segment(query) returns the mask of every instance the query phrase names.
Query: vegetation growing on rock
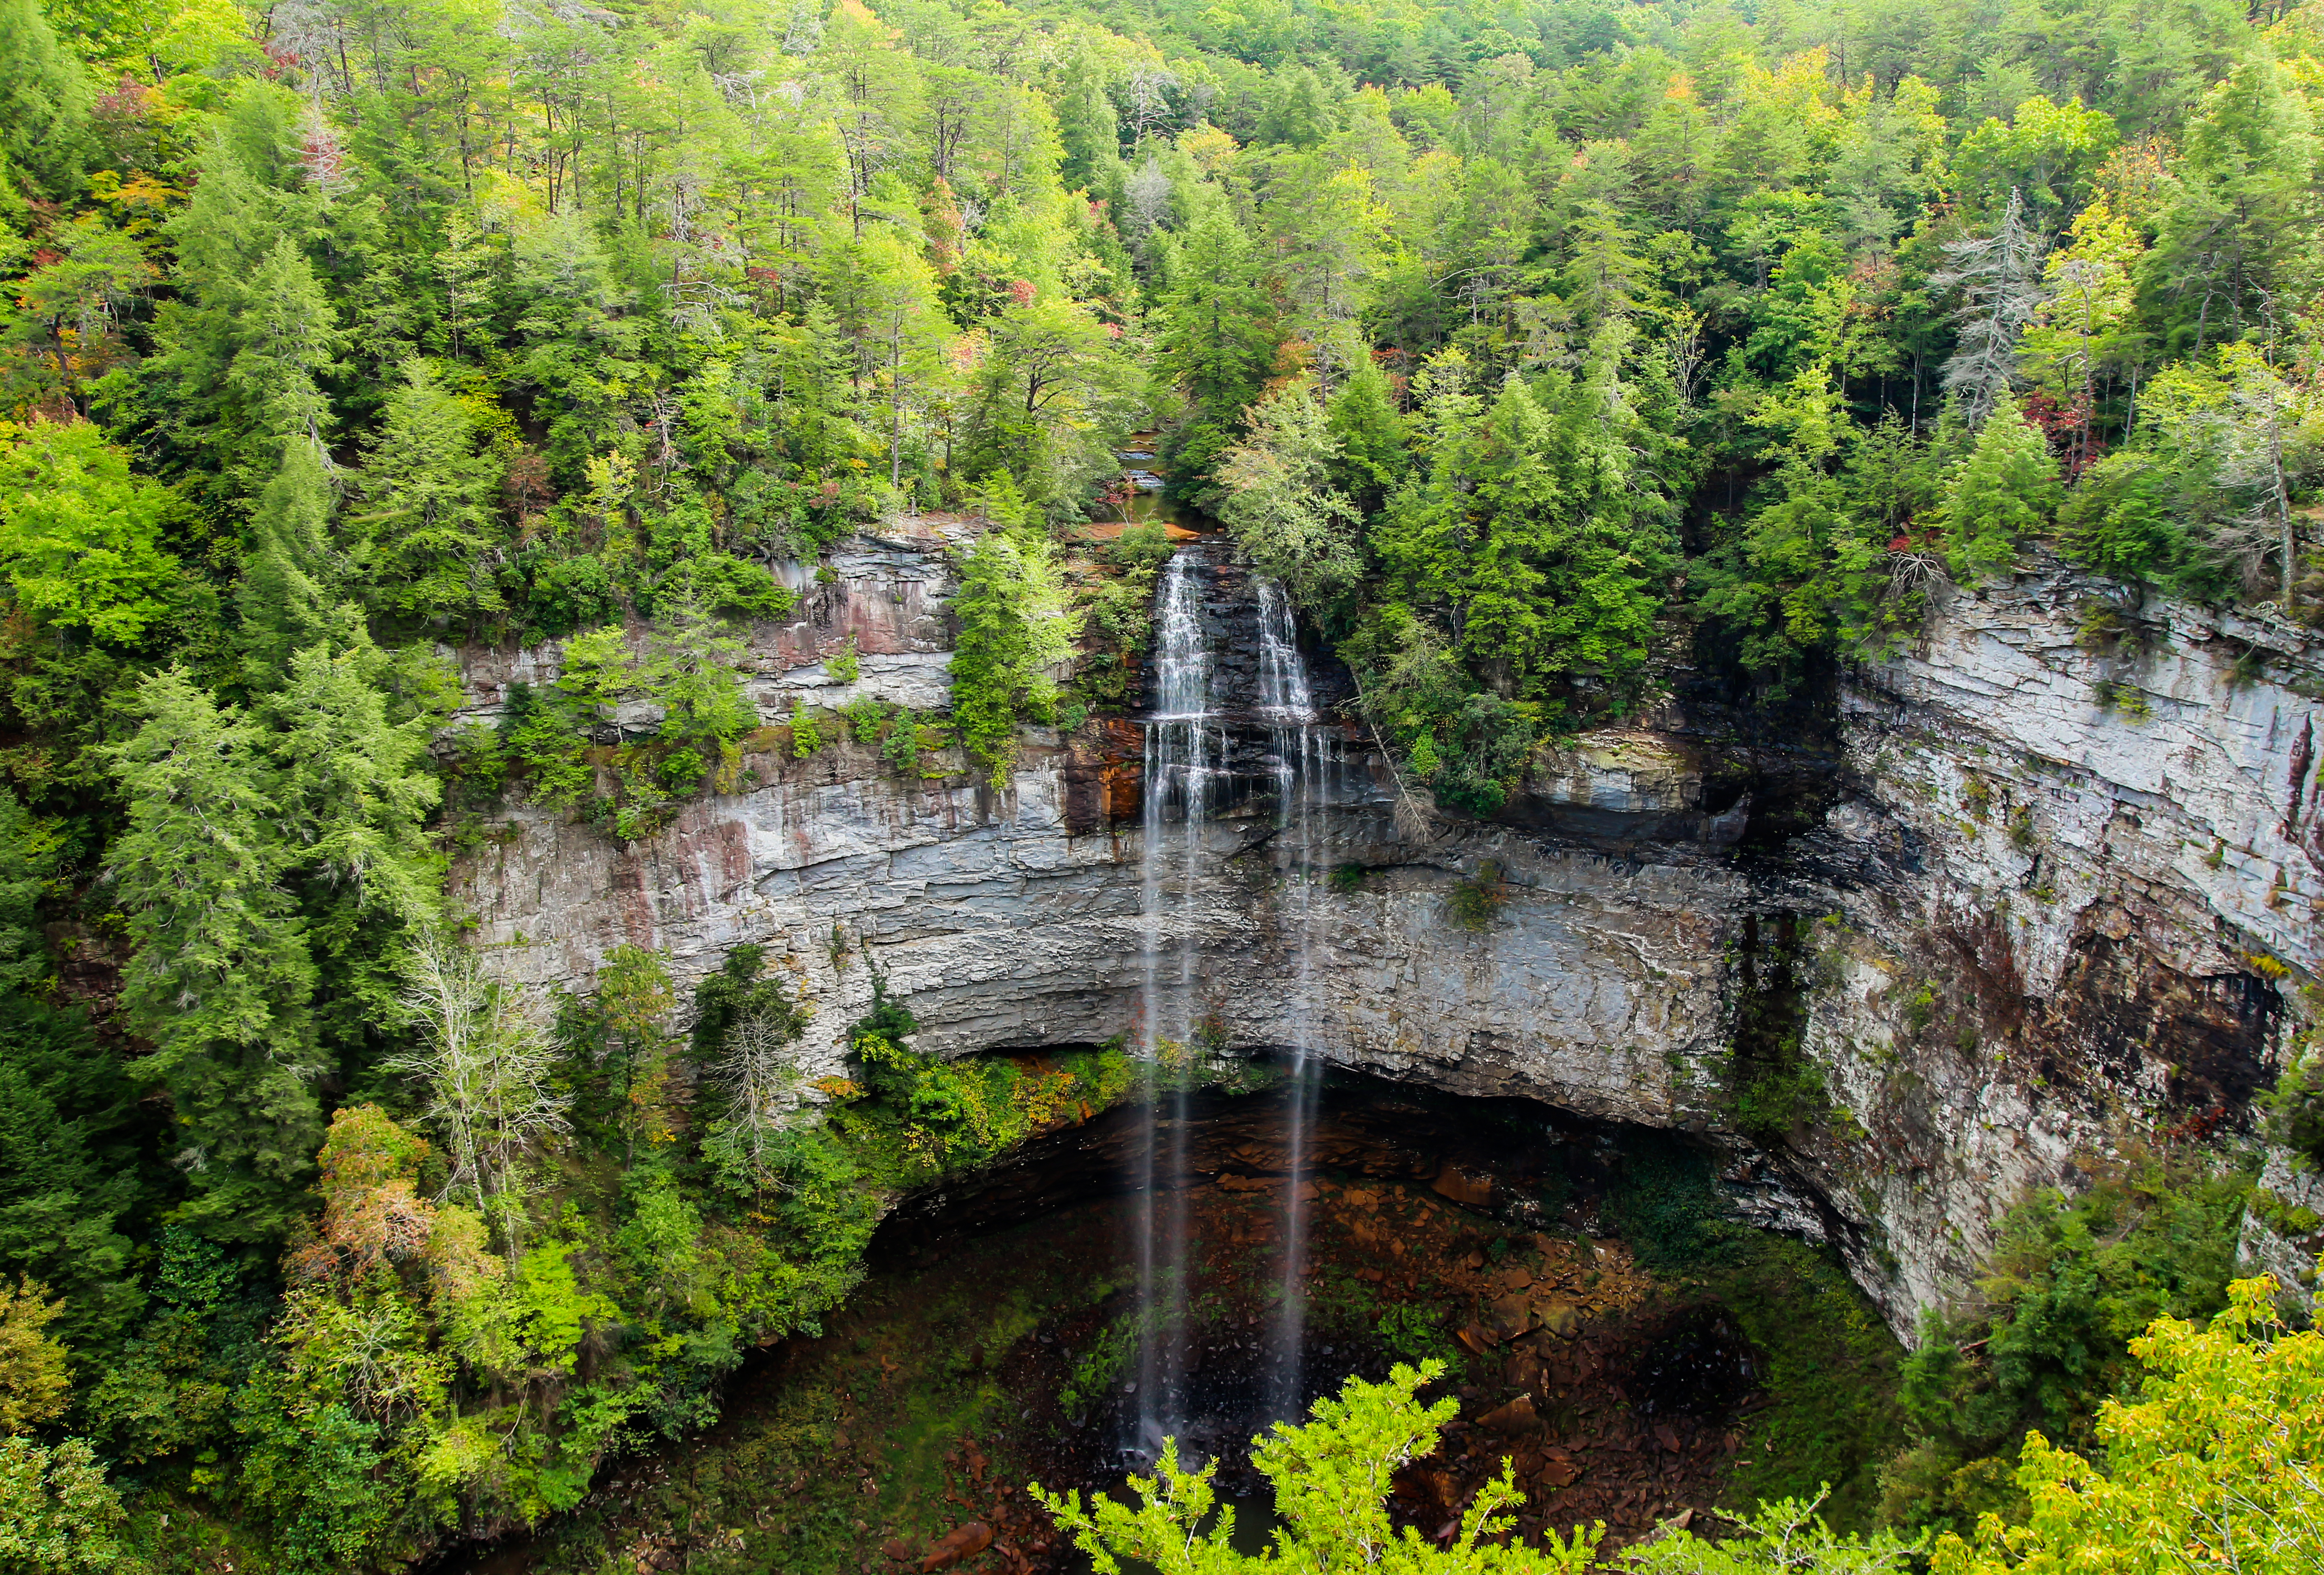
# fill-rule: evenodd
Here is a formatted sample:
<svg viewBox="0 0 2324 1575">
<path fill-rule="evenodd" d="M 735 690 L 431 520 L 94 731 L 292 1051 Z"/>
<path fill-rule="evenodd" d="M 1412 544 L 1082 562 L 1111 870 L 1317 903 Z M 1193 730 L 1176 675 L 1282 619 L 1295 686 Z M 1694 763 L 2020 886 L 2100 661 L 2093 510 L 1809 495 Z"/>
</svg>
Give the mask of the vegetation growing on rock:
<svg viewBox="0 0 2324 1575">
<path fill-rule="evenodd" d="M 909 1013 L 883 996 L 852 1035 L 849 1072 L 807 1084 L 792 1053 L 808 1004 L 747 950 L 700 987 L 690 1037 L 666 958 L 625 947 L 547 1012 L 462 951 L 444 876 L 520 801 L 642 845 L 779 754 L 811 770 L 845 737 L 905 780 L 967 774 L 1005 792 L 1024 727 L 1129 708 L 1163 532 L 1134 526 L 1072 580 L 1126 434 L 1150 422 L 1175 501 L 1212 511 L 1354 673 L 1360 720 L 1443 814 L 1502 813 L 1542 741 L 1646 707 L 1681 656 L 1747 709 L 1810 693 L 1834 664 L 1893 651 L 1942 579 L 1974 588 L 2043 544 L 2129 586 L 2319 619 L 2320 52 L 2314 6 L 2030 6 L 2005 30 L 1959 0 L 1895 11 L 1554 1 L 1471 7 L 1010 4 L 242 6 L 0 0 L 0 1561 L 329 1569 L 370 1568 L 576 1504 L 600 1459 L 706 1421 L 743 1348 L 815 1324 L 852 1285 L 881 1200 L 1122 1097 L 1120 1055 L 945 1062 L 913 1050 Z M 2230 1182 L 2192 1177 L 2028 1205 L 1978 1323 L 1939 1331 L 1904 1391 L 1929 1441 L 1891 1480 L 1898 1513 L 2001 1544 L 2121 1506 L 2079 1465 L 2035 1449 L 2013 1496 L 2005 1458 L 2037 1425 L 2147 1464 L 2189 1441 L 2118 1400 L 2142 1321 L 2208 1311 L 2221 1292 Z M 838 542 L 936 512 L 958 538 L 949 709 L 917 711 L 873 694 L 762 714 L 742 677 Z M 1772 1142 L 1812 1118 L 1822 1096 L 1789 1024 L 1764 1014 L 1736 1059 L 1738 1124 Z M 2147 1348 L 2193 1382 L 2298 1395 L 2279 1369 L 2164 1328 Z M 459 727 L 458 646 L 534 649 L 493 721 Z M 2313 1054 L 2277 1095 L 2280 1135 L 2312 1162 L 2323 1152 Z M 1449 920 L 1489 932 L 1501 890 L 1489 866 L 1454 888 Z M 853 640 L 822 653 L 838 682 L 864 678 Z M 2005 1504 L 2033 1517 L 2006 1537 L 1969 1523 Z M 2132 722 L 2147 702 L 2109 677 L 2099 697 Z"/>
</svg>

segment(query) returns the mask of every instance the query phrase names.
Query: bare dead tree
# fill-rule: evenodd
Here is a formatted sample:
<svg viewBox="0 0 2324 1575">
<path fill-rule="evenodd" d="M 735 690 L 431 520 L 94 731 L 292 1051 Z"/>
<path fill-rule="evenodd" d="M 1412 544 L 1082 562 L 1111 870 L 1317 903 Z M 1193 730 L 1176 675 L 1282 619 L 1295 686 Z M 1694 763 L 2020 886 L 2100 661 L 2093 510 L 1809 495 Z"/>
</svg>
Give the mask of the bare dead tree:
<svg viewBox="0 0 2324 1575">
<path fill-rule="evenodd" d="M 1991 236 L 1945 244 L 1950 265 L 1930 277 L 1939 288 L 1960 288 L 1963 303 L 1954 316 L 1959 328 L 1956 347 L 1943 368 L 1943 387 L 1957 399 L 1971 430 L 1979 427 L 2017 384 L 2019 339 L 2044 299 L 2040 266 L 2047 243 L 2027 220 L 2021 194 L 2014 188 L 2005 215 Z"/>
</svg>

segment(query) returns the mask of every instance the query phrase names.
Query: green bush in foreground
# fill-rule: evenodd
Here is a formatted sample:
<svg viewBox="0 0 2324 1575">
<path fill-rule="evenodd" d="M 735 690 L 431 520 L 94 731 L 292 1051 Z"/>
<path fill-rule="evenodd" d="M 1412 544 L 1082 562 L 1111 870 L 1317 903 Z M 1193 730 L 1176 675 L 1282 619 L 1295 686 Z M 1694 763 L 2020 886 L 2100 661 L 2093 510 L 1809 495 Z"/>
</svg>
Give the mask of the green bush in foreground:
<svg viewBox="0 0 2324 1575">
<path fill-rule="evenodd" d="M 2132 1348 L 2153 1371 L 2137 1402 L 2106 1402 L 2097 1425 L 2105 1467 L 2032 1436 L 2017 1478 L 2032 1506 L 2023 1525 L 1987 1515 L 1971 1543 L 1946 1534 L 1935 1549 L 1931 1575 L 2165 1575 L 2166 1571 L 2221 1570 L 2248 1575 L 2313 1572 L 2324 1527 L 2324 1333 L 2287 1331 L 2275 1320 L 2275 1283 L 2263 1276 L 2231 1285 L 2228 1308 L 2206 1327 L 2160 1317 Z M 1713 1542 L 1674 1527 L 1612 1561 L 1595 1561 L 1603 1526 L 1576 1527 L 1539 1549 L 1492 1541 L 1514 1523 L 1502 1512 L 1523 1502 L 1509 1469 L 1480 1490 L 1446 1545 L 1390 1524 L 1387 1501 L 1394 1472 L 1431 1450 L 1459 1404 L 1449 1396 L 1424 1407 L 1416 1392 L 1444 1371 L 1434 1360 L 1395 1368 L 1385 1385 L 1351 1377 L 1338 1397 L 1317 1401 L 1308 1424 L 1278 1423 L 1253 1452 L 1284 1523 L 1264 1553 L 1245 1555 L 1230 1547 L 1235 1510 L 1216 1501 L 1213 1466 L 1186 1470 L 1167 1440 L 1155 1478 L 1131 1478 L 1139 1506 L 1030 1488 L 1103 1575 L 1120 1575 L 1124 1558 L 1146 1561 L 1163 1575 L 1236 1575 L 1258 1570 L 1572 1575 L 1594 1567 L 1662 1575 L 1884 1575 L 1919 1568 L 1925 1546 L 1883 1531 L 1861 1537 L 1834 1533 L 1815 1513 L 1822 1500 L 1784 1499 L 1729 1520 L 1732 1532 Z"/>
<path fill-rule="evenodd" d="M 1057 1496 L 1033 1484 L 1030 1489 L 1088 1554 L 1100 1575 L 1120 1575 L 1122 1558 L 1145 1561 L 1163 1575 L 1226 1575 L 1258 1569 L 1409 1570 L 1578 1571 L 1587 1568 L 1600 1532 L 1581 1530 L 1549 1552 L 1480 1542 L 1510 1524 L 1499 1511 L 1522 1501 L 1509 1469 L 1479 1491 L 1448 1547 L 1439 1550 L 1409 1526 L 1398 1533 L 1390 1526 L 1386 1500 L 1394 1471 L 1433 1449 L 1439 1432 L 1459 1408 L 1451 1397 L 1423 1407 L 1415 1392 L 1443 1373 L 1443 1363 L 1431 1360 L 1417 1367 L 1398 1364 L 1385 1385 L 1351 1378 L 1338 1397 L 1317 1400 L 1307 1425 L 1279 1424 L 1255 1450 L 1254 1462 L 1274 1487 L 1277 1510 L 1285 1524 L 1264 1555 L 1243 1555 L 1231 1549 L 1234 1508 L 1218 1504 L 1213 1483 L 1216 1462 L 1194 1471 L 1181 1468 L 1175 1440 L 1166 1441 L 1156 1478 L 1130 1478 L 1143 1503 L 1136 1509 L 1099 1496 L 1084 1510 L 1078 1492 Z M 1199 1531 L 1215 1509 L 1219 1520 L 1207 1534 Z"/>
</svg>

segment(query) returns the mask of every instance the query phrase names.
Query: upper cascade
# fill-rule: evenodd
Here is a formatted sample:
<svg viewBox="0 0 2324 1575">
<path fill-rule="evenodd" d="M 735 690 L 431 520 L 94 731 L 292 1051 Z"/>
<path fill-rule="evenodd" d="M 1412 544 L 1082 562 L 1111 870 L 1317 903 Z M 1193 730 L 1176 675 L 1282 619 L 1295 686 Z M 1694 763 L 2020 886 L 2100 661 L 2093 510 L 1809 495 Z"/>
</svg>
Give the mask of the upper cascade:
<svg viewBox="0 0 2324 1575">
<path fill-rule="evenodd" d="M 1258 583 L 1259 648 L 1260 714 L 1268 722 L 1306 724 L 1316 719 L 1306 667 L 1297 646 L 1296 625 L 1288 597 L 1276 581 L 1262 579 Z"/>
<path fill-rule="evenodd" d="M 1148 722 L 1163 724 L 1199 719 L 1212 716 L 1211 660 L 1203 618 L 1202 561 L 1196 550 L 1188 548 L 1171 557 L 1165 570 L 1157 598 L 1155 648 L 1155 708 Z"/>
</svg>

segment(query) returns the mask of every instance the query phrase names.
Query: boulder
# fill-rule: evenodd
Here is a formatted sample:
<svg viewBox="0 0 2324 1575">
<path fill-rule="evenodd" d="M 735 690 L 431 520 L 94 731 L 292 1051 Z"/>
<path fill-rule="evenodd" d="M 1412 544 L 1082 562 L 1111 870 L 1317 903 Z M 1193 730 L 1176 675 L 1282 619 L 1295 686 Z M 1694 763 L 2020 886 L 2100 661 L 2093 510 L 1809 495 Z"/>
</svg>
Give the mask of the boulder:
<svg viewBox="0 0 2324 1575">
<path fill-rule="evenodd" d="M 1479 1425 L 1507 1435 L 1517 1435 L 1535 1431 L 1542 1425 L 1530 1395 L 1522 1395 L 1479 1417 Z"/>
<path fill-rule="evenodd" d="M 919 1565 L 924 1575 L 950 1568 L 966 1559 L 982 1552 L 993 1543 L 994 1532 L 983 1522 L 972 1522 L 949 1533 L 933 1543 Z"/>
<path fill-rule="evenodd" d="M 1433 1191 L 1450 1200 L 1466 1207 L 1480 1209 L 1489 1207 L 1493 1198 L 1493 1179 L 1489 1172 L 1456 1162 L 1448 1162 L 1441 1169 L 1432 1183 Z"/>
<path fill-rule="evenodd" d="M 1455 1336 L 1462 1345 L 1475 1354 L 1484 1355 L 1501 1342 L 1499 1330 L 1480 1323 L 1472 1322 L 1460 1328 Z"/>
<path fill-rule="evenodd" d="M 1529 1299 L 1522 1293 L 1512 1293 L 1496 1299 L 1489 1304 L 1487 1320 L 1499 1334 L 1503 1339 L 1513 1339 L 1529 1331 L 1533 1325 L 1535 1311 Z"/>
</svg>

